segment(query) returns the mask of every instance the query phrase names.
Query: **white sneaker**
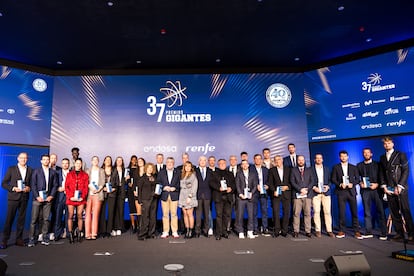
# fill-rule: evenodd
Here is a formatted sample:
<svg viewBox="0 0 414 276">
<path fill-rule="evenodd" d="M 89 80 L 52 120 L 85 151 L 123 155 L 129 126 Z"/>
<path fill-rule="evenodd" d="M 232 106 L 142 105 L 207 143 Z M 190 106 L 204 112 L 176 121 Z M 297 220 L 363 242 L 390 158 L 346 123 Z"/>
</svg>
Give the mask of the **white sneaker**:
<svg viewBox="0 0 414 276">
<path fill-rule="evenodd" d="M 39 234 L 38 238 L 38 242 L 39 242 L 43 241 L 43 234 Z"/>
<path fill-rule="evenodd" d="M 55 236 L 54 233 L 50 233 L 49 235 L 49 239 L 50 241 L 54 241 L 55 240 Z"/>
<path fill-rule="evenodd" d="M 243 232 L 240 232 L 239 235 L 239 239 L 245 239 L 245 236 Z"/>
<path fill-rule="evenodd" d="M 253 239 L 257 237 L 253 234 L 253 231 L 247 231 L 247 236 L 249 239 Z"/>
<path fill-rule="evenodd" d="M 179 236 L 177 232 L 173 232 L 172 234 L 173 238 L 179 238 Z"/>
<path fill-rule="evenodd" d="M 117 230 L 116 233 L 117 236 L 120 236 L 122 234 L 121 230 Z"/>
<path fill-rule="evenodd" d="M 167 232 L 163 232 L 161 236 L 160 237 L 164 239 L 167 238 L 168 238 L 169 234 Z"/>
<path fill-rule="evenodd" d="M 213 230 L 211 227 L 208 231 L 208 235 L 211 236 L 213 235 Z"/>
<path fill-rule="evenodd" d="M 62 235 L 62 239 L 65 239 L 66 237 L 66 230 L 65 228 Z"/>
<path fill-rule="evenodd" d="M 113 237 L 117 235 L 116 231 L 114 230 L 111 231 L 111 236 L 113 236 Z"/>
</svg>

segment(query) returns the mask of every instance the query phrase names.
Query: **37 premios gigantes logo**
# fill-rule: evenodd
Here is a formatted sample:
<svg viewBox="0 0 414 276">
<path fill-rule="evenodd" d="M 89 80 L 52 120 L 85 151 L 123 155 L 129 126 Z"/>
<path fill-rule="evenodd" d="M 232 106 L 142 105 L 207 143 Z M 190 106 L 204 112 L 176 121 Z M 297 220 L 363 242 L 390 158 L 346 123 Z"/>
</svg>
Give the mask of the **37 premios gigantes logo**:
<svg viewBox="0 0 414 276">
<path fill-rule="evenodd" d="M 180 80 L 175 82 L 168 80 L 165 87 L 160 88 L 160 91 L 164 96 L 158 101 L 156 96 L 151 95 L 147 97 L 147 103 L 149 103 L 149 107 L 147 109 L 147 114 L 151 116 L 157 116 L 157 122 L 162 122 L 165 117 L 165 122 L 172 123 L 176 122 L 177 123 L 186 122 L 190 123 L 209 122 L 211 121 L 211 114 L 190 114 L 186 113 L 181 109 L 172 109 L 175 107 L 181 107 L 183 104 L 183 100 L 188 98 L 185 92 L 188 87 L 182 87 Z"/>
</svg>

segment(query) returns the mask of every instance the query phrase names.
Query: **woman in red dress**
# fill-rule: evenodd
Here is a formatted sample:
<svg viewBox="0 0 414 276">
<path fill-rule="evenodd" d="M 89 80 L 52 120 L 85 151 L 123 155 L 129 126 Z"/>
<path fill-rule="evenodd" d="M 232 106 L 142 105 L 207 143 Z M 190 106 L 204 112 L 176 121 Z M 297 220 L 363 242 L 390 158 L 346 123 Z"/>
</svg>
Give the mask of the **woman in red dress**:
<svg viewBox="0 0 414 276">
<path fill-rule="evenodd" d="M 70 171 L 67 175 L 65 184 L 66 198 L 66 202 L 68 209 L 67 223 L 68 225 L 69 239 L 70 243 L 74 242 L 73 220 L 72 220 L 75 208 L 76 208 L 77 220 L 78 233 L 77 234 L 78 241 L 80 241 L 82 237 L 83 222 L 82 217 L 83 211 L 87 200 L 89 179 L 88 174 L 82 170 L 82 159 L 78 158 L 75 162 L 74 170 Z"/>
</svg>

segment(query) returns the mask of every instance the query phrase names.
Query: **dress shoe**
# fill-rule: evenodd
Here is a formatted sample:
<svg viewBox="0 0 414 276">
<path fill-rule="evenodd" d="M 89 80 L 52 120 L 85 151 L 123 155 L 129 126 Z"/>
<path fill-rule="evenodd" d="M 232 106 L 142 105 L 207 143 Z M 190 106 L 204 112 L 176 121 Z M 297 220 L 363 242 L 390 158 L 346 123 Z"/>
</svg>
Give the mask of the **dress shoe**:
<svg viewBox="0 0 414 276">
<path fill-rule="evenodd" d="M 335 238 L 335 234 L 334 236 L 333 232 L 328 232 L 327 235 L 332 238 Z"/>
<path fill-rule="evenodd" d="M 273 232 L 272 237 L 275 238 L 279 237 L 280 234 L 278 233 L 274 233 Z"/>
<path fill-rule="evenodd" d="M 393 241 L 402 241 L 403 240 L 403 236 L 399 234 L 397 234 L 392 238 L 390 239 Z"/>
<path fill-rule="evenodd" d="M 216 240 L 221 240 L 221 236 L 216 236 Z"/>
<path fill-rule="evenodd" d="M 21 246 L 21 247 L 25 246 L 25 244 L 23 240 L 21 239 L 16 240 L 16 244 L 15 242 L 16 246 Z"/>
<path fill-rule="evenodd" d="M 321 232 L 320 231 L 316 231 L 315 234 L 316 237 L 321 238 Z"/>
<path fill-rule="evenodd" d="M 312 237 L 311 233 L 306 233 L 306 235 L 305 233 L 306 237 L 311 238 Z"/>
<path fill-rule="evenodd" d="M 280 236 L 287 237 L 287 232 L 283 232 L 282 230 L 281 234 L 282 235 Z"/>
<path fill-rule="evenodd" d="M 223 238 L 228 239 L 229 239 L 229 235 L 226 233 L 222 235 Z"/>
<path fill-rule="evenodd" d="M 6 241 L 2 241 L 0 244 L 0 249 L 6 249 L 7 247 L 7 242 Z"/>
<path fill-rule="evenodd" d="M 298 238 L 298 233 L 296 232 L 295 231 L 292 235 L 293 238 Z"/>
</svg>

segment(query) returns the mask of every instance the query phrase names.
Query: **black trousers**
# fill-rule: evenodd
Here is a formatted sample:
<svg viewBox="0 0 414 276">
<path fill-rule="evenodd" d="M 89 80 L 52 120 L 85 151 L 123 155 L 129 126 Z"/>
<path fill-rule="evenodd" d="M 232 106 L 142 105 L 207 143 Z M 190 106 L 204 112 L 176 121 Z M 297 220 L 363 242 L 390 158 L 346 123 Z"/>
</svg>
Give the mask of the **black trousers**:
<svg viewBox="0 0 414 276">
<path fill-rule="evenodd" d="M 122 230 L 124 227 L 124 210 L 125 196 L 125 192 L 119 187 L 118 186 L 117 197 L 116 195 L 115 211 L 114 224 L 114 228 L 117 230 Z"/>
<path fill-rule="evenodd" d="M 215 232 L 216 236 L 220 236 L 225 234 L 227 232 L 227 228 L 230 222 L 231 222 L 232 200 L 226 195 L 222 197 L 220 201 L 215 201 L 216 219 L 216 230 Z"/>
<path fill-rule="evenodd" d="M 7 242 L 10 238 L 12 225 L 18 211 L 17 223 L 16 228 L 16 240 L 22 240 L 23 238 L 23 233 L 26 215 L 26 213 L 28 201 L 27 199 L 21 199 L 17 201 L 9 200 L 8 201 L 7 214 L 5 224 L 4 223 L 3 241 Z"/>
<path fill-rule="evenodd" d="M 108 203 L 108 198 L 105 194 L 104 201 L 102 201 L 102 205 L 100 214 L 99 223 L 99 233 L 102 234 L 108 233 L 106 227 L 107 229 L 106 216 L 106 211 Z"/>
<path fill-rule="evenodd" d="M 402 217 L 400 213 L 400 210 L 404 218 L 405 222 L 406 229 L 408 233 L 408 235 L 414 237 L 414 229 L 412 216 L 410 211 L 408 195 L 407 191 L 403 191 L 399 196 L 391 195 L 392 196 L 387 196 L 394 227 L 395 227 L 395 231 L 399 234 L 403 236 L 404 232 Z"/>
<path fill-rule="evenodd" d="M 139 236 L 141 238 L 146 238 L 144 237 L 155 235 L 156 218 L 157 204 L 157 200 L 158 199 L 154 198 L 150 200 L 142 200 L 142 207 L 141 226 Z"/>
<path fill-rule="evenodd" d="M 201 233 L 202 215 L 204 218 L 204 225 L 203 230 L 207 235 L 209 228 L 209 215 L 211 199 L 199 199 L 198 201 L 198 205 L 196 208 L 196 227 L 195 231 L 198 235 L 199 234 Z"/>
<path fill-rule="evenodd" d="M 106 225 L 106 233 L 111 233 L 112 230 L 115 230 L 114 226 L 116 209 L 116 196 L 108 196 L 107 202 L 108 210 L 108 217 Z"/>
<path fill-rule="evenodd" d="M 277 234 L 280 232 L 284 233 L 284 234 L 288 233 L 288 228 L 291 210 L 291 198 L 286 199 L 281 196 L 277 196 L 279 197 L 273 197 L 272 200 L 273 211 L 274 229 L 274 233 Z M 282 203 L 283 214 L 282 223 L 281 225 L 280 216 L 280 203 Z"/>
<path fill-rule="evenodd" d="M 346 203 L 348 203 L 350 208 L 352 219 L 352 223 L 353 229 L 355 232 L 359 231 L 359 226 L 357 208 L 357 203 L 356 196 L 351 194 L 349 191 L 345 190 L 346 191 L 342 191 L 338 192 L 338 196 L 337 197 L 338 201 L 339 217 L 339 231 L 344 231 L 346 227 Z"/>
</svg>

